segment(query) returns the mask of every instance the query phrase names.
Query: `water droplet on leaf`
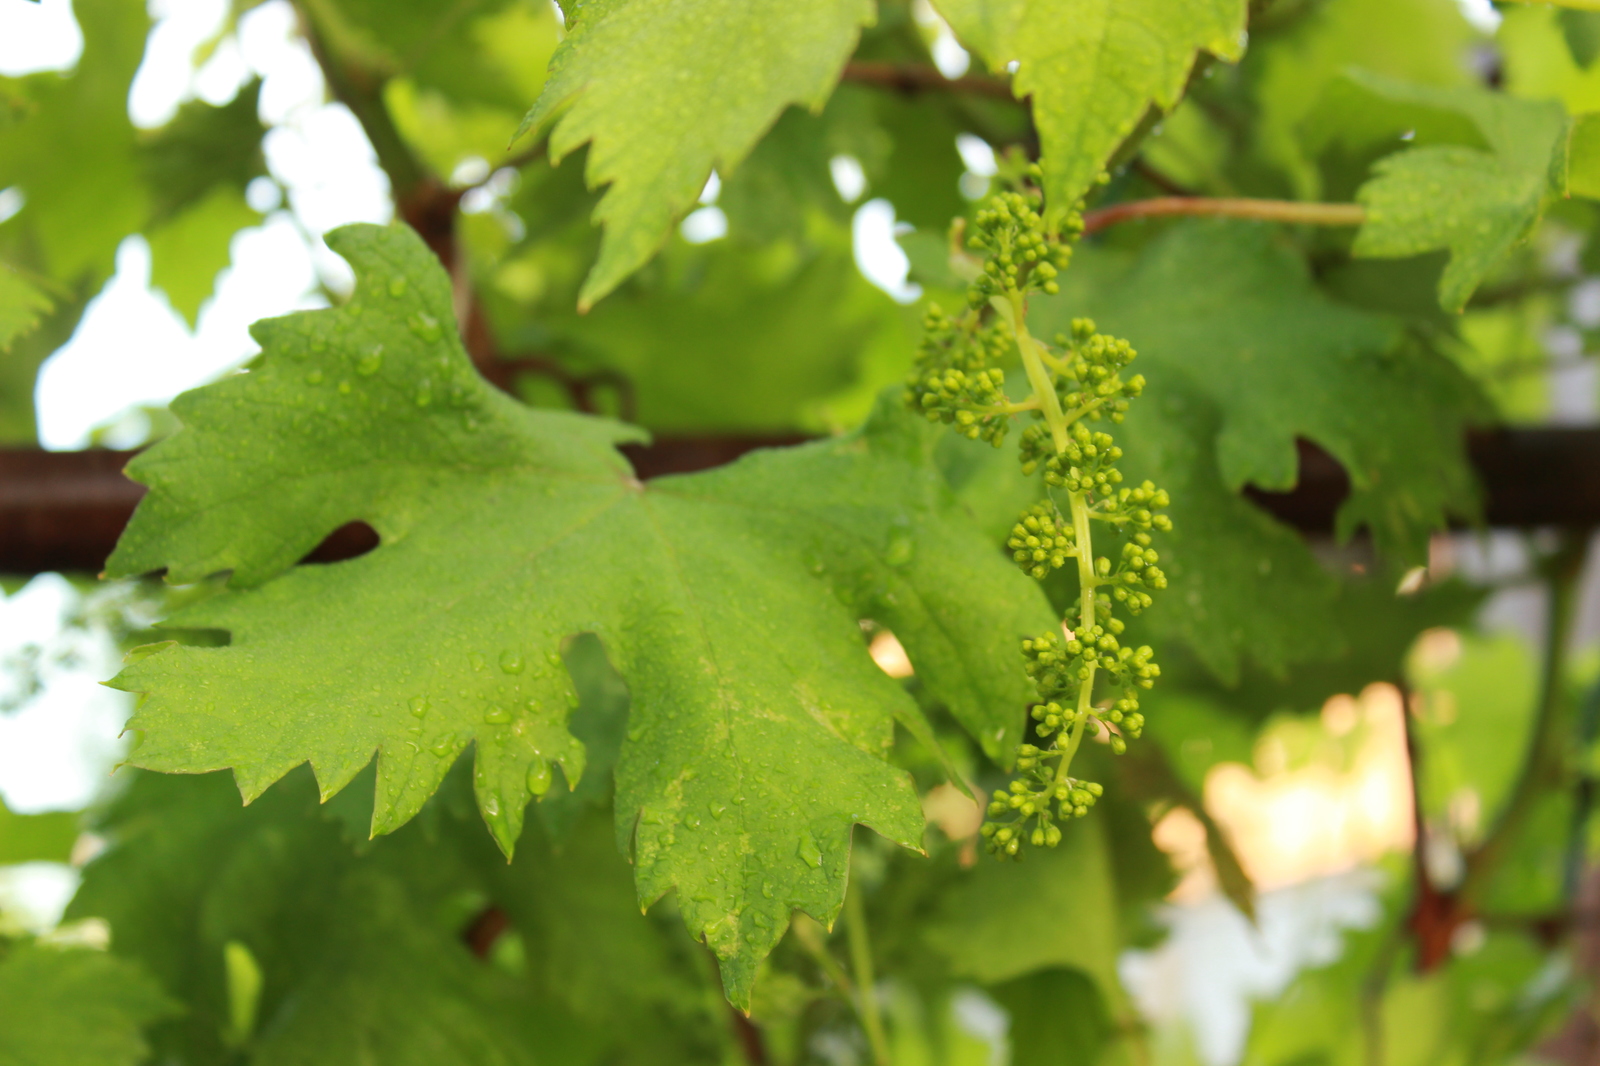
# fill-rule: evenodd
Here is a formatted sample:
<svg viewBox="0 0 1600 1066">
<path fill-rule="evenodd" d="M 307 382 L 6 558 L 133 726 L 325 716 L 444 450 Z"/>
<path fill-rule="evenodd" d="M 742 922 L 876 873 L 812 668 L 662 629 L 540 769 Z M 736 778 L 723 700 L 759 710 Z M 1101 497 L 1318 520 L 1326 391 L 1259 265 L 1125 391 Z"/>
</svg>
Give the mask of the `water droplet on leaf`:
<svg viewBox="0 0 1600 1066">
<path fill-rule="evenodd" d="M 530 765 L 527 776 L 527 789 L 535 796 L 542 796 L 549 790 L 552 780 L 552 772 L 550 766 L 547 762 L 540 761 Z"/>
<path fill-rule="evenodd" d="M 442 335 L 442 330 L 437 320 L 431 316 L 424 313 L 419 312 L 409 316 L 408 325 L 414 335 L 427 342 L 436 342 Z"/>
<path fill-rule="evenodd" d="M 797 849 L 798 856 L 809 866 L 813 868 L 820 868 L 822 863 L 822 855 L 820 849 L 809 830 L 803 830 Z"/>
</svg>

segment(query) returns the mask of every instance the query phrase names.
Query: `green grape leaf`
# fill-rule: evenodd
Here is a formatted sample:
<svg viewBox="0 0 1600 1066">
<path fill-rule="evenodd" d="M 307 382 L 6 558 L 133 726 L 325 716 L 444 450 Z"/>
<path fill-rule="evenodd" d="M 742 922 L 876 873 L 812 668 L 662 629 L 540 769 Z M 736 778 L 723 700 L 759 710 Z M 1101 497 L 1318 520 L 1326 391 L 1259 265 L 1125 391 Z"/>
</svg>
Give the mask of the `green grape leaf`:
<svg viewBox="0 0 1600 1066">
<path fill-rule="evenodd" d="M 337 55 L 391 79 L 404 79 L 457 103 L 480 105 L 517 113 L 525 111 L 539 91 L 543 66 L 555 47 L 557 22 L 552 6 L 507 0 L 465 0 L 444 6 L 430 0 L 341 0 L 336 4 L 319 4 L 315 15 L 319 31 Z M 500 147 L 506 145 L 502 129 Z"/>
<path fill-rule="evenodd" d="M 861 27 L 872 22 L 876 12 L 869 0 L 830 0 L 815 4 L 753 4 L 740 0 L 710 0 L 690 6 L 668 0 L 631 0 L 582 8 L 552 60 L 545 88 L 517 134 L 550 128 L 550 159 L 557 161 L 589 141 L 586 170 L 589 187 L 609 186 L 593 215 L 606 228 L 599 258 L 580 291 L 579 307 L 586 310 L 651 257 L 667 236 L 672 225 L 695 201 L 713 168 L 729 175 L 790 103 L 820 111 L 856 44 Z"/>
<path fill-rule="evenodd" d="M 1053 968 L 1031 973 L 987 989 L 1016 1023 L 1007 1035 L 1012 1066 L 1075 1066 L 1080 1063 L 1099 1063 L 1106 1046 L 1116 1037 L 1116 1026 L 1109 1013 L 1104 992 L 1079 970 Z"/>
<path fill-rule="evenodd" d="M 229 264 L 231 240 L 237 232 L 260 221 L 261 216 L 249 207 L 237 190 L 216 187 L 210 194 L 147 234 L 151 255 L 151 284 L 165 292 L 172 305 L 191 325 L 195 324 L 201 304 L 212 295 L 216 276 Z"/>
<path fill-rule="evenodd" d="M 1568 189 L 1572 194 L 1600 200 L 1600 113 L 1591 113 L 1574 117 L 1568 144 Z"/>
<path fill-rule="evenodd" d="M 1012 662 L 1017 638 L 1053 624 L 1043 597 L 971 524 L 927 457 L 938 433 L 892 404 L 861 433 L 794 449 L 759 453 L 723 470 L 640 485 L 612 446 L 640 434 L 608 420 L 525 409 L 478 378 L 454 333 L 450 281 L 407 228 L 356 226 L 329 235 L 360 279 L 349 305 L 257 324 L 264 354 L 251 371 L 181 397 L 172 407 L 186 428 L 135 460 L 129 473 L 151 487 L 107 567 L 115 575 L 165 569 L 176 583 L 231 569 L 233 590 L 175 615 L 174 626 L 228 630 L 228 647 L 154 646 L 114 682 L 144 697 L 130 727 L 143 738 L 129 760 L 155 770 L 190 772 L 231 767 L 247 801 L 299 763 L 311 761 L 325 796 L 339 791 L 378 753 L 374 833 L 388 832 L 414 815 L 460 753 L 475 742 L 477 803 L 502 849 L 512 851 L 529 797 L 547 790 L 553 763 L 576 781 L 585 752 L 567 728 L 571 684 L 558 655 L 565 637 L 598 634 L 633 694 L 627 736 L 617 766 L 618 841 L 634 855 L 640 896 L 647 905 L 675 887 L 687 925 L 719 952 L 732 999 L 744 1001 L 755 963 L 781 936 L 794 907 L 829 921 L 841 903 L 852 824 L 861 823 L 914 848 L 923 822 L 907 777 L 884 762 L 895 717 L 917 727 L 916 703 L 868 657 L 857 620 L 871 616 L 900 636 L 927 687 L 995 756 L 1009 748 L 1029 691 Z M 377 530 L 383 543 L 369 555 L 333 566 L 291 566 L 336 527 L 359 518 Z"/>
<path fill-rule="evenodd" d="M 378 847 L 352 848 L 334 812 L 317 806 L 317 790 L 302 770 L 250 808 L 240 808 L 225 775 L 169 777 L 140 773 L 96 826 L 114 842 L 89 865 L 68 916 L 103 918 L 111 924 L 113 952 L 148 969 L 184 1004 L 183 1016 L 151 1033 L 161 1061 L 224 1062 L 243 1047 L 254 1064 L 339 1064 L 364 1061 L 404 1064 L 459 1061 L 503 1065 L 526 1063 L 560 1026 L 508 975 L 474 961 L 458 934 L 473 915 L 471 899 L 483 900 L 483 878 L 454 845 L 460 833 L 437 833 L 449 813 L 432 807 L 434 834 L 413 830 Z M 246 1011 L 235 1008 L 241 993 L 225 962 L 231 943 L 247 951 L 263 979 Z"/>
<path fill-rule="evenodd" d="M 1174 390 L 1156 406 L 1147 398 L 1144 411 L 1130 417 L 1121 435 L 1129 460 L 1124 464 L 1130 477 L 1154 479 L 1171 494 L 1174 531 L 1164 539 L 1162 555 L 1172 591 L 1147 616 L 1153 631 L 1180 639 L 1224 682 L 1236 681 L 1247 660 L 1276 675 L 1296 663 L 1322 658 L 1339 647 L 1338 634 L 1325 617 L 1336 588 L 1298 536 L 1227 486 L 1218 474 L 1214 447 L 1221 428 L 1219 415 L 1200 398 Z M 1273 614 L 1261 611 L 1261 603 L 1269 600 L 1276 606 Z"/>
<path fill-rule="evenodd" d="M 1521 100 L 1484 89 L 1423 87 L 1356 70 L 1331 87 L 1319 110 L 1336 118 L 1338 133 L 1324 135 L 1351 143 L 1410 135 L 1412 145 L 1382 158 L 1356 196 L 1368 211 L 1353 248 L 1357 257 L 1396 258 L 1447 248 L 1451 257 L 1439 281 L 1439 302 L 1446 311 L 1461 311 L 1474 290 L 1511 249 L 1529 236 L 1551 198 L 1566 195 L 1568 119 L 1559 102 Z"/>
<path fill-rule="evenodd" d="M 138 164 L 136 134 L 127 114 L 128 90 L 142 57 L 150 20 L 143 0 L 83 0 L 74 10 L 84 34 L 83 52 L 70 77 L 46 72 L 9 82 L 19 98 L 19 119 L 0 123 L 0 188 L 18 187 L 26 199 L 23 209 L 0 227 L 0 239 L 9 231 L 20 231 L 37 251 L 39 272 L 66 281 L 76 281 L 83 273 L 102 278 L 111 271 L 118 242 L 144 224 L 150 201 Z"/>
<path fill-rule="evenodd" d="M 14 342 L 37 326 L 42 317 L 52 309 L 52 300 L 24 275 L 0 262 L 0 355 L 9 352 Z"/>
<path fill-rule="evenodd" d="M 78 816 L 70 812 L 54 812 L 22 816 L 12 812 L 0 800 L 0 865 L 39 861 L 68 862 L 78 833 Z"/>
<path fill-rule="evenodd" d="M 142 1032 L 146 1025 L 174 1012 L 174 1006 L 147 975 L 130 963 L 96 951 L 23 944 L 0 950 L 0 1062 L 12 1066 L 137 1066 L 147 1060 L 148 1046 Z"/>
<path fill-rule="evenodd" d="M 221 186 L 241 194 L 252 179 L 267 173 L 261 142 L 267 131 L 258 116 L 261 81 L 255 80 L 242 87 L 231 101 L 218 107 L 194 100 L 184 104 L 167 124 L 145 136 L 139 148 L 141 166 L 152 195 L 152 219 L 158 224 L 201 202 Z"/>
<path fill-rule="evenodd" d="M 1234 62 L 1243 54 L 1247 4 L 1242 0 L 937 0 L 936 5 L 962 43 L 982 56 L 993 71 L 1002 72 L 1016 62 L 1013 90 L 1018 99 L 1031 97 L 1046 169 L 1046 198 L 1054 204 L 1071 204 L 1085 195 L 1113 154 L 1151 108 L 1171 110 L 1182 96 L 1199 51 Z"/>
<path fill-rule="evenodd" d="M 1103 819 L 1091 817 L 1064 828 L 1061 844 L 1052 849 L 1035 849 L 1024 863 L 980 862 L 940 895 L 936 912 L 925 926 L 924 940 L 949 960 L 951 973 L 987 984 L 1003 982 L 1043 968 L 1060 967 L 1078 968 L 1092 977 L 1108 1001 L 1115 1002 L 1122 996 L 1115 963 L 1121 946 L 1116 920 L 1117 904 Z M 1064 915 L 1094 915 L 1094 921 L 1063 920 Z"/>
<path fill-rule="evenodd" d="M 1136 341 L 1148 361 L 1141 366 L 1158 393 L 1167 389 L 1205 396 L 1216 405 L 1223 421 L 1215 441 L 1219 472 L 1231 491 L 1250 484 L 1272 491 L 1292 489 L 1297 477 L 1296 437 L 1314 441 L 1339 460 L 1351 477 L 1352 491 L 1337 520 L 1341 536 L 1367 525 L 1384 551 L 1418 553 L 1433 530 L 1444 527 L 1450 514 L 1472 514 L 1477 500 L 1462 441 L 1466 423 L 1481 410 L 1475 391 L 1452 364 L 1428 353 L 1400 348 L 1396 321 L 1333 302 L 1316 291 L 1303 260 L 1278 243 L 1265 226 L 1217 221 L 1180 226 L 1146 250 L 1136 267 L 1090 311 Z"/>
<path fill-rule="evenodd" d="M 813 219 L 813 239 L 805 245 L 782 242 L 758 248 L 733 240 L 695 247 L 676 240 L 648 271 L 584 316 L 556 307 L 545 322 L 562 346 L 585 364 L 608 367 L 627 377 L 638 400 L 635 420 L 655 431 L 680 433 L 792 431 L 805 424 L 809 409 L 853 384 L 874 351 L 886 348 L 902 359 L 913 343 L 903 310 L 854 269 L 848 228 Z"/>
<path fill-rule="evenodd" d="M 1473 74 L 1461 57 L 1481 39 L 1453 0 L 1344 0 L 1308 9 L 1260 44 L 1252 56 L 1260 61 L 1260 84 L 1255 96 L 1261 110 L 1256 128 L 1263 154 L 1287 172 L 1300 199 L 1321 199 L 1328 195 L 1314 162 L 1306 157 L 1299 128 L 1326 88 L 1343 70 L 1352 67 L 1420 83 L 1449 86 L 1471 84 Z"/>
<path fill-rule="evenodd" d="M 1337 650 L 1340 642 L 1325 613 L 1337 589 L 1295 535 L 1236 494 L 1246 483 L 1273 490 L 1291 488 L 1297 475 L 1295 438 L 1314 440 L 1341 461 L 1351 476 L 1352 492 L 1338 516 L 1344 535 L 1365 524 L 1387 551 L 1415 552 L 1450 513 L 1472 513 L 1475 501 L 1461 434 L 1476 409 L 1476 394 L 1455 367 L 1429 353 L 1396 346 L 1397 326 L 1386 318 L 1333 303 L 1314 290 L 1303 262 L 1257 224 L 1213 221 L 1177 225 L 1129 261 L 1115 253 L 1083 248 L 1058 297 L 1035 299 L 1034 315 L 1043 336 L 1065 328 L 1071 314 L 1088 314 L 1105 330 L 1130 339 L 1141 354 L 1135 368 L 1150 380 L 1143 402 L 1135 405 L 1120 436 L 1130 476 L 1153 478 L 1172 494 L 1175 530 L 1168 539 L 1172 590 L 1149 615 L 1153 625 L 1180 635 L 1221 676 L 1233 678 L 1245 653 L 1272 671 Z M 1259 608 L 1268 596 L 1286 613 L 1267 615 Z M 1295 627 L 1276 622 L 1282 616 L 1297 618 Z"/>
</svg>

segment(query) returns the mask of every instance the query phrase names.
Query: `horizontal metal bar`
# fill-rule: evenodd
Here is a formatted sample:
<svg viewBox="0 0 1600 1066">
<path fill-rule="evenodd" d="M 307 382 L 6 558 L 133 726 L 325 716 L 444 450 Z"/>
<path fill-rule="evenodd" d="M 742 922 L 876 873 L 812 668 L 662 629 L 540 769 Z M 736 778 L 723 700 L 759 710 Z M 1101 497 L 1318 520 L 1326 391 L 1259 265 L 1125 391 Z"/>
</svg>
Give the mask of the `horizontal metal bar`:
<svg viewBox="0 0 1600 1066">
<path fill-rule="evenodd" d="M 0 449 L 0 573 L 25 574 L 54 570 L 99 571 L 144 491 L 120 473 L 133 453 L 99 450 L 72 452 Z M 1484 489 L 1486 522 L 1498 527 L 1600 526 L 1600 428 L 1543 428 L 1478 430 L 1469 435 L 1468 452 Z M 1338 507 L 1349 492 L 1349 480 L 1337 461 L 1315 446 L 1301 442 L 1299 485 L 1287 494 L 1245 490 L 1253 501 L 1291 526 L 1310 533 L 1330 533 Z M 649 445 L 623 448 L 642 478 L 707 469 L 729 462 L 756 448 L 790 445 L 804 438 L 793 436 L 663 438 Z M 372 534 L 358 526 L 337 531 L 312 556 L 321 562 L 350 557 L 372 547 Z"/>
</svg>

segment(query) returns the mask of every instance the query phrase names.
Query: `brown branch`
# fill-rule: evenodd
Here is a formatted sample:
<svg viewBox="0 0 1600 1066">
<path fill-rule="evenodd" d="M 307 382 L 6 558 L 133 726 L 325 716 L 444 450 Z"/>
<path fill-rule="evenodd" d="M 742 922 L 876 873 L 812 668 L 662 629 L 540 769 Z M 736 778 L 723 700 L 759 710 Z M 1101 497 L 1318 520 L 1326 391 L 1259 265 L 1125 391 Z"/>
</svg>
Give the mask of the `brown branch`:
<svg viewBox="0 0 1600 1066">
<path fill-rule="evenodd" d="M 480 959 L 486 959 L 501 936 L 511 929 L 510 919 L 506 912 L 498 906 L 491 904 L 477 914 L 462 933 L 462 939 L 473 955 Z"/>
<path fill-rule="evenodd" d="M 949 79 L 930 65 L 857 60 L 846 63 L 841 80 L 912 94 L 929 91 L 965 93 L 1009 100 L 1014 100 L 1010 81 L 984 75 L 967 75 Z"/>
<path fill-rule="evenodd" d="M 1174 196 L 1132 201 L 1090 211 L 1084 216 L 1084 234 L 1091 234 L 1119 223 L 1135 219 L 1165 216 L 1206 216 L 1306 224 L 1340 226 L 1359 225 L 1365 220 L 1365 209 L 1359 205 L 1236 198 L 1217 198 Z"/>
<path fill-rule="evenodd" d="M 1413 883 L 1413 904 L 1405 920 L 1405 927 L 1417 943 L 1416 969 L 1421 973 L 1429 973 L 1449 959 L 1456 930 L 1471 915 L 1457 892 L 1439 890 L 1430 877 L 1426 860 L 1428 832 L 1422 801 L 1419 770 L 1421 753 L 1412 718 L 1410 691 L 1402 678 L 1393 681 L 1402 694 L 1402 719 L 1410 789 L 1414 838 L 1411 860 Z"/>
<path fill-rule="evenodd" d="M 368 68 L 334 51 L 328 30 L 330 15 L 324 0 L 293 0 L 302 33 L 322 73 L 331 94 L 351 111 L 362 127 L 390 183 L 398 206 L 426 186 L 440 183 L 405 142 L 383 102 L 383 89 L 387 76 L 385 72 Z"/>
</svg>

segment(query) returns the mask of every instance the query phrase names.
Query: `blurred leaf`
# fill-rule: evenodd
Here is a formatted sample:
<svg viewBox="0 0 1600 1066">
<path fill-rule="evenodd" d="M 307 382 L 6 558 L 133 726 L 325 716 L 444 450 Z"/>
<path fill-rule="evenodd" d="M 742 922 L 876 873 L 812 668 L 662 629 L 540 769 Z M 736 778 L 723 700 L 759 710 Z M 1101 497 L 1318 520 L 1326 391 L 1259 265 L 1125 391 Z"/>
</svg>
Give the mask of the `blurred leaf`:
<svg viewBox="0 0 1600 1066">
<path fill-rule="evenodd" d="M 247 205 L 236 189 L 216 186 L 203 200 L 193 204 L 148 234 L 151 256 L 151 285 L 164 291 L 173 307 L 191 326 L 195 324 L 201 304 L 212 295 L 216 276 L 229 264 L 231 240 L 242 229 L 260 222 L 261 216 Z"/>
<path fill-rule="evenodd" d="M 41 73 L 2 82 L 19 97 L 20 121 L 0 122 L 0 188 L 18 187 L 26 198 L 24 209 L 0 227 L 0 242 L 6 242 L 8 233 L 25 238 L 38 260 L 13 260 L 64 282 L 76 282 L 87 273 L 96 283 L 110 273 L 119 241 L 141 227 L 149 211 L 149 198 L 139 165 L 136 136 L 127 114 L 128 89 L 142 57 L 149 21 L 144 0 L 79 0 L 74 10 L 84 33 L 83 53 L 72 74 Z"/>
<path fill-rule="evenodd" d="M 1593 198 L 1600 198 L 1600 113 L 1577 116 L 1572 125 L 1569 143 L 1569 189 L 1573 194 Z"/>
<path fill-rule="evenodd" d="M 754 248 L 732 240 L 699 247 L 676 243 L 649 272 L 582 317 L 564 309 L 545 323 L 577 366 L 607 366 L 629 379 L 639 400 L 635 420 L 652 430 L 670 432 L 756 432 L 800 429 L 811 406 L 853 385 L 870 350 L 887 337 L 898 356 L 908 359 L 911 346 L 900 308 L 886 295 L 864 280 L 853 263 L 846 231 L 828 227 L 810 247 L 784 241 Z"/>
<path fill-rule="evenodd" d="M 1321 134 L 1322 144 L 1333 138 L 1351 145 L 1398 145 L 1406 137 L 1411 145 L 1379 159 L 1357 197 L 1369 212 L 1355 242 L 1354 255 L 1386 258 L 1410 256 L 1446 247 L 1452 256 L 1439 281 L 1439 300 L 1445 311 L 1461 311 L 1471 293 L 1512 247 L 1527 238 L 1550 197 L 1566 194 L 1567 119 L 1559 104 L 1518 100 L 1482 89 L 1421 86 L 1362 72 L 1349 72 L 1329 90 L 1320 108 L 1324 124 L 1337 121 L 1336 131 Z"/>
<path fill-rule="evenodd" d="M 1589 68 L 1600 55 L 1600 10 L 1580 10 L 1573 8 L 1561 8 L 1556 15 L 1569 52 L 1574 62 L 1581 68 Z"/>
<path fill-rule="evenodd" d="M 146 1061 L 149 1049 L 142 1031 L 147 1024 L 174 1013 L 175 1005 L 162 994 L 158 986 L 136 966 L 96 951 L 23 944 L 0 949 L 0 1064 L 23 1066 L 135 1066 Z"/>
<path fill-rule="evenodd" d="M 1422 752 L 1419 787 L 1425 811 L 1432 818 L 1445 819 L 1455 801 L 1459 815 L 1463 791 L 1468 791 L 1477 826 L 1461 826 L 1465 843 L 1472 843 L 1486 831 L 1510 792 L 1525 754 L 1517 740 L 1526 735 L 1538 698 L 1538 665 L 1534 651 L 1525 640 L 1509 634 L 1491 638 L 1467 634 L 1422 645 L 1413 655 L 1410 672 L 1413 685 L 1422 698 L 1423 713 L 1414 722 Z"/>
<path fill-rule="evenodd" d="M 522 0 L 465 0 L 445 5 L 426 0 L 319 0 L 314 4 L 317 16 L 337 55 L 386 78 L 406 78 L 457 103 L 492 107 L 510 111 L 501 146 L 515 127 L 515 116 L 529 107 L 542 85 L 545 66 L 556 46 L 558 28 L 552 5 Z"/>
<path fill-rule="evenodd" d="M 141 774 L 99 827 L 115 844 L 87 867 L 83 887 L 71 906 L 72 917 L 98 916 L 110 920 L 116 953 L 146 965 L 186 1007 L 185 1016 L 154 1034 L 162 1052 L 181 1061 L 224 1061 L 222 1043 L 232 1015 L 225 968 L 226 945 L 246 945 L 264 976 L 249 1060 L 261 1064 L 375 1061 L 400 1064 L 457 1061 L 506 1065 L 532 1061 L 533 1047 L 568 1028 L 504 974 L 476 963 L 460 939 L 448 901 L 474 889 L 476 879 L 452 848 L 423 840 L 420 828 L 386 850 L 358 857 L 343 841 L 339 824 L 319 811 L 311 776 L 301 771 L 249 808 L 241 808 L 226 776 L 174 777 Z"/>
<path fill-rule="evenodd" d="M 56 812 L 28 815 L 13 814 L 0 800 L 0 865 L 41 861 L 64 863 L 68 861 L 79 832 L 77 814 L 69 812 Z"/>
<path fill-rule="evenodd" d="M 1471 84 L 1470 70 L 1461 57 L 1480 38 L 1453 0 L 1340 0 L 1308 5 L 1280 31 L 1268 30 L 1253 43 L 1250 63 L 1259 63 L 1259 83 L 1255 90 L 1261 111 L 1253 129 L 1260 139 L 1264 155 L 1288 171 L 1297 196 L 1308 200 L 1325 196 L 1320 175 L 1301 145 L 1300 127 L 1330 82 L 1351 67 L 1421 84 L 1453 87 Z"/>
<path fill-rule="evenodd" d="M 727 213 L 730 235 L 759 245 L 779 239 L 804 239 L 812 213 L 824 213 L 839 221 L 847 219 L 850 211 L 841 199 L 830 175 L 831 149 L 826 116 L 815 115 L 795 106 L 784 111 L 770 132 L 754 148 L 747 159 L 724 182 L 717 203 Z"/>
<path fill-rule="evenodd" d="M 752 6 L 739 0 L 709 0 L 692 8 L 666 0 L 632 0 L 592 12 L 572 27 L 551 62 L 549 81 L 519 132 L 550 129 L 550 157 L 557 162 L 583 143 L 592 141 L 585 168 L 589 187 L 609 186 L 593 217 L 607 228 L 599 259 L 580 292 L 579 309 L 591 307 L 654 254 L 675 222 L 694 203 L 713 168 L 730 175 L 784 109 L 793 102 L 820 111 L 864 25 L 874 20 L 873 6 L 861 0 L 831 0 L 819 5 Z"/>
<path fill-rule="evenodd" d="M 1241 0 L 939 0 L 935 5 L 949 22 L 958 39 L 999 74 L 1018 62 L 1013 89 L 1018 98 L 1030 97 L 1044 157 L 1047 200 L 1064 208 L 1086 195 L 1117 148 L 1150 109 L 1171 110 L 1181 97 L 1200 51 L 1234 62 L 1242 56 L 1247 5 Z"/>
<path fill-rule="evenodd" d="M 1594 13 L 1559 9 L 1543 5 L 1507 5 L 1495 43 L 1502 59 L 1505 90 L 1514 96 L 1532 100 L 1559 99 L 1574 116 L 1600 109 L 1600 67 L 1580 62 L 1574 49 L 1582 50 L 1581 28 L 1577 37 L 1569 36 L 1565 28 L 1569 17 L 1580 23 L 1593 23 Z"/>
<path fill-rule="evenodd" d="M 158 233 L 170 226 L 172 217 L 205 209 L 205 205 L 217 201 L 224 190 L 231 190 L 242 208 L 242 195 L 250 180 L 267 172 L 261 144 L 266 129 L 257 116 L 261 82 L 255 79 L 242 88 L 231 101 L 218 107 L 199 101 L 187 101 L 167 124 L 147 135 L 139 147 L 140 162 L 153 197 L 152 220 Z"/>
<path fill-rule="evenodd" d="M 0 356 L 0 442 L 11 445 L 36 446 L 35 393 L 37 370 L 44 361 L 71 337 L 94 290 L 85 285 L 66 291 L 48 311 L 43 312 L 32 329 L 13 338 L 10 349 Z"/>
<path fill-rule="evenodd" d="M 0 262 L 0 355 L 7 353 L 18 338 L 33 329 L 44 315 L 52 309 L 52 301 L 40 288 L 15 269 Z"/>
<path fill-rule="evenodd" d="M 931 948 L 947 957 L 952 974 L 992 985 L 1046 968 L 1068 967 L 1082 970 L 1096 982 L 1109 1002 L 1121 996 L 1116 964 L 1120 943 L 1115 916 L 1117 908 L 1103 820 L 1089 817 L 1064 827 L 1061 844 L 1052 849 L 1034 849 L 1022 863 L 983 859 L 948 886 L 938 899 L 936 913 L 922 923 L 924 939 Z M 1081 915 L 1094 915 L 1094 921 L 1079 921 Z"/>
<path fill-rule="evenodd" d="M 1091 1066 L 1098 1061 L 1115 1031 L 1103 994 L 1091 978 L 1074 969 L 1045 969 L 992 987 L 988 990 L 1010 1016 L 1012 1023 L 1009 1033 L 1012 1066 Z"/>
</svg>

